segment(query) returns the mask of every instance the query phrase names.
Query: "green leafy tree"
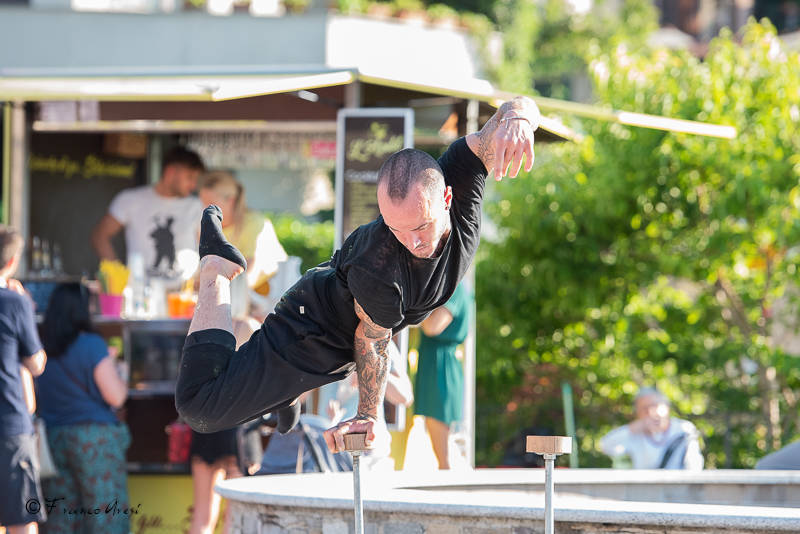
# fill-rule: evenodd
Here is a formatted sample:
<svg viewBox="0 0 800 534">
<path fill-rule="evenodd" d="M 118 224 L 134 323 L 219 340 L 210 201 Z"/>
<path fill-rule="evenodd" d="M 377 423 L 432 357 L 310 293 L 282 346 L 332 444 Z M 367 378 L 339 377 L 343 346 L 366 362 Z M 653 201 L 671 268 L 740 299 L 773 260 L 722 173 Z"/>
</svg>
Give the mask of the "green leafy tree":
<svg viewBox="0 0 800 534">
<path fill-rule="evenodd" d="M 535 424 L 563 432 L 559 386 L 563 380 L 574 385 L 582 465 L 609 465 L 595 444 L 607 430 L 630 419 L 632 397 L 640 385 L 657 385 L 673 400 L 676 414 L 693 420 L 704 435 L 707 467 L 750 467 L 765 453 L 786 443 L 800 432 L 796 392 L 800 386 L 800 361 L 778 332 L 796 330 L 800 228 L 800 62 L 798 54 L 784 52 L 770 24 L 750 22 L 739 40 L 726 31 L 713 41 L 704 62 L 682 52 L 659 51 L 632 53 L 622 44 L 607 53 L 596 47 L 590 67 L 601 106 L 736 126 L 739 135 L 729 140 L 629 127 L 611 123 L 586 123 L 586 137 L 581 143 L 538 149 L 536 166 L 530 176 L 501 183 L 487 209 L 498 228 L 499 240 L 481 246 L 477 277 L 478 319 L 478 430 L 489 437 L 478 453 L 478 463 L 498 463 L 503 439 L 522 426 Z"/>
<path fill-rule="evenodd" d="M 503 36 L 503 53 L 491 72 L 492 78 L 504 90 L 526 92 L 533 90 L 548 96 L 565 98 L 570 95 L 569 78 L 586 71 L 586 58 L 593 42 L 605 49 L 613 40 L 623 39 L 632 46 L 639 47 L 656 27 L 656 13 L 652 3 L 646 0 L 625 0 L 618 6 L 596 1 L 586 13 L 577 13 L 566 0 L 511 0 L 495 3 L 495 18 Z"/>
</svg>

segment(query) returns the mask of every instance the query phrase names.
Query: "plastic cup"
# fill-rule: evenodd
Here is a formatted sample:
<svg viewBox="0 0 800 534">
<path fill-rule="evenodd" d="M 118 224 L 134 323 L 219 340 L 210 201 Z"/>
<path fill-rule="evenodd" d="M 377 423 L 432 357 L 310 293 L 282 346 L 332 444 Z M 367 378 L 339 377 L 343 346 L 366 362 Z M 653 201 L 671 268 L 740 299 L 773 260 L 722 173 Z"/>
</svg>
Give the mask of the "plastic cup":
<svg viewBox="0 0 800 534">
<path fill-rule="evenodd" d="M 191 318 L 193 315 L 196 302 L 196 298 L 192 293 L 172 292 L 167 294 L 167 312 L 169 317 L 174 318 Z"/>
<path fill-rule="evenodd" d="M 101 293 L 99 296 L 99 306 L 101 315 L 112 317 L 120 317 L 123 305 L 124 298 L 123 295 L 113 295 Z"/>
<path fill-rule="evenodd" d="M 183 293 L 181 299 L 181 316 L 185 318 L 189 318 L 193 317 L 197 299 L 196 295 L 192 294 L 187 294 Z"/>
</svg>

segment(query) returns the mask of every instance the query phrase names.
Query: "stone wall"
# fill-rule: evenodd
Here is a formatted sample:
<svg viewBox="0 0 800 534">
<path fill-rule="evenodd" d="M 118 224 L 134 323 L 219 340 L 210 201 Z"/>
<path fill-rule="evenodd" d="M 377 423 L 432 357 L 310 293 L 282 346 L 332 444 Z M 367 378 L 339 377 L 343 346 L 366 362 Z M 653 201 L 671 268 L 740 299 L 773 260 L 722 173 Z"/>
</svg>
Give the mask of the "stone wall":
<svg viewBox="0 0 800 534">
<path fill-rule="evenodd" d="M 800 495 L 800 472 L 714 471 L 698 473 L 568 469 L 556 471 L 554 505 L 557 534 L 767 534 L 800 531 L 800 509 L 792 506 Z M 366 533 L 371 534 L 530 534 L 543 532 L 545 505 L 543 470 L 517 470 L 417 473 L 362 473 Z M 237 478 L 222 482 L 215 487 L 228 501 L 234 534 L 345 534 L 353 531 L 353 481 L 351 473 L 317 473 Z"/>
<path fill-rule="evenodd" d="M 282 507 L 236 502 L 230 502 L 229 506 L 231 522 L 231 534 L 349 534 L 354 532 L 353 510 L 342 510 L 295 507 Z M 532 519 L 483 517 L 457 517 L 442 515 L 367 511 L 365 515 L 365 534 L 539 534 L 544 531 L 544 521 Z M 555 534 L 707 534 L 711 532 L 725 534 L 769 534 L 780 531 L 755 527 L 743 528 L 697 527 L 577 522 L 559 521 L 556 515 Z"/>
</svg>

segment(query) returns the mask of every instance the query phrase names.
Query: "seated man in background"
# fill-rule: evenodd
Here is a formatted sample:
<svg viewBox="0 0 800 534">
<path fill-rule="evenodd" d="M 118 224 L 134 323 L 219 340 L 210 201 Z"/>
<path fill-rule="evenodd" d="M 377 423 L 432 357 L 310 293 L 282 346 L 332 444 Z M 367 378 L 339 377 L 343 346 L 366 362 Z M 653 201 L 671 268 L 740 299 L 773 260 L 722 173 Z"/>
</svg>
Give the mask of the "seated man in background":
<svg viewBox="0 0 800 534">
<path fill-rule="evenodd" d="M 670 416 L 670 408 L 668 399 L 657 390 L 652 388 L 642 388 L 635 397 L 634 403 L 636 419 L 629 424 L 616 428 L 604 436 L 600 441 L 600 447 L 603 452 L 615 459 L 627 455 L 636 469 L 677 469 L 702 470 L 704 461 L 700 449 L 697 429 L 691 422 Z"/>
</svg>

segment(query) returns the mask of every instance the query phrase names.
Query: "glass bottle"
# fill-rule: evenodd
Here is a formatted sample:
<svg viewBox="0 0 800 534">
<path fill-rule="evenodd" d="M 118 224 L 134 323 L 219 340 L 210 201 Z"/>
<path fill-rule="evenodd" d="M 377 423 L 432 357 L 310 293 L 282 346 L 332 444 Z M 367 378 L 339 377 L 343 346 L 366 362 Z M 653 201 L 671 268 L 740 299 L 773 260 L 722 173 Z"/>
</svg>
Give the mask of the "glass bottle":
<svg viewBox="0 0 800 534">
<path fill-rule="evenodd" d="M 31 255 L 31 273 L 34 275 L 39 275 L 42 268 L 41 245 L 40 238 L 37 236 L 33 236 L 32 240 Z"/>
<path fill-rule="evenodd" d="M 42 239 L 41 248 L 41 271 L 42 275 L 49 275 L 52 273 L 52 269 L 50 246 L 48 239 Z"/>
<path fill-rule="evenodd" d="M 63 274 L 63 263 L 60 246 L 58 243 L 54 243 L 53 247 L 52 258 L 52 267 L 55 275 L 59 275 Z"/>
</svg>

